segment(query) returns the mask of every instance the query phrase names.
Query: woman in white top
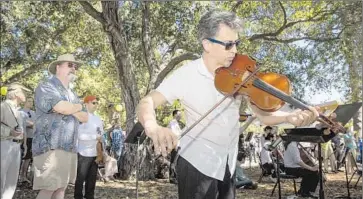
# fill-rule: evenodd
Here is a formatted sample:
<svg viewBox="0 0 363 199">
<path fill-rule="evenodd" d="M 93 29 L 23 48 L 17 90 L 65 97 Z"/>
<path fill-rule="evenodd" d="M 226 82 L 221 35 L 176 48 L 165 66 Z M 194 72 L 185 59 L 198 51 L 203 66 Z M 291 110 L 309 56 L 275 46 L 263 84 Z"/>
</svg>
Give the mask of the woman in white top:
<svg viewBox="0 0 363 199">
<path fill-rule="evenodd" d="M 94 113 L 97 108 L 98 104 L 98 99 L 94 96 L 88 96 L 84 98 L 84 103 L 86 106 L 88 113 L 88 122 L 81 124 L 79 128 L 78 141 L 78 154 L 77 175 L 75 184 L 74 197 L 76 199 L 94 199 L 94 193 L 97 175 L 98 165 L 95 160 L 97 156 L 97 143 L 101 138 L 103 130 L 103 124 L 101 119 L 97 116 Z M 83 196 L 83 184 L 85 181 L 85 193 Z"/>
<path fill-rule="evenodd" d="M 306 197 L 319 198 L 312 195 L 315 191 L 319 181 L 318 168 L 318 166 L 312 167 L 308 165 L 303 162 L 300 156 L 300 152 L 297 146 L 297 142 L 287 142 L 283 144 L 285 145 L 284 160 L 285 170 L 286 174 L 295 176 L 300 177 L 302 177 L 301 185 L 300 188 L 299 193 L 302 197 Z"/>
</svg>

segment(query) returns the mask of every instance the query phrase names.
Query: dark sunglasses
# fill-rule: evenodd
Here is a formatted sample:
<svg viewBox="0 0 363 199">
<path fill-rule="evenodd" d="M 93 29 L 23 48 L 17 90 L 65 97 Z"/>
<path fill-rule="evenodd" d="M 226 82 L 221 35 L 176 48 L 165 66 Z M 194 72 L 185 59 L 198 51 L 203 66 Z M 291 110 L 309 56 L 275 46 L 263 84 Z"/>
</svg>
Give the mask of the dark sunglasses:
<svg viewBox="0 0 363 199">
<path fill-rule="evenodd" d="M 77 64 L 76 64 L 69 62 L 68 65 L 69 69 L 70 68 L 74 67 L 76 71 L 77 69 L 78 71 L 78 67 Z"/>
<path fill-rule="evenodd" d="M 29 118 L 31 118 L 31 113 L 29 112 L 27 112 Z"/>
<path fill-rule="evenodd" d="M 236 45 L 236 47 L 241 43 L 239 42 L 241 41 L 237 40 L 233 42 L 229 41 L 231 42 L 224 42 L 210 38 L 207 38 L 207 40 L 213 43 L 216 43 L 224 46 L 225 48 L 225 50 L 229 50 L 232 49 L 233 46 Z"/>
<path fill-rule="evenodd" d="M 93 105 L 98 105 L 98 102 L 92 102 Z"/>
</svg>

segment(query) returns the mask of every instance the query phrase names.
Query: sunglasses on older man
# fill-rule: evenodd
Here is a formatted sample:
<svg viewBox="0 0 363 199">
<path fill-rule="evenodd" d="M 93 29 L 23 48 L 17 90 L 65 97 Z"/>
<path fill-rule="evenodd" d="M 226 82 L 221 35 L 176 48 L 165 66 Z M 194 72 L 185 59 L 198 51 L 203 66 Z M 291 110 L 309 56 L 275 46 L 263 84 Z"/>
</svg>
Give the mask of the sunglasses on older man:
<svg viewBox="0 0 363 199">
<path fill-rule="evenodd" d="M 68 65 L 69 68 L 75 68 L 73 69 L 78 70 L 78 65 L 74 63 L 69 62 Z"/>
<path fill-rule="evenodd" d="M 96 102 L 92 102 L 93 105 L 98 105 L 100 103 Z"/>
<path fill-rule="evenodd" d="M 234 45 L 236 45 L 236 47 L 241 43 L 239 42 L 241 41 L 237 40 L 233 42 L 231 41 L 227 42 L 223 42 L 215 39 L 209 38 L 207 38 L 207 40 L 213 43 L 219 44 L 225 47 L 225 50 L 229 50 L 233 48 Z"/>
</svg>

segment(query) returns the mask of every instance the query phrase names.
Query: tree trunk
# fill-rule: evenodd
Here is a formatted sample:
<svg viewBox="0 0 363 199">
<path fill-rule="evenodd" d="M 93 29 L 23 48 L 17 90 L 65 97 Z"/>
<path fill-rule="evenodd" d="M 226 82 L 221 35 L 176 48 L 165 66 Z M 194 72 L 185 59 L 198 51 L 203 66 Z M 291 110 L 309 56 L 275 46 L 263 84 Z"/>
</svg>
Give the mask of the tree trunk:
<svg viewBox="0 0 363 199">
<path fill-rule="evenodd" d="M 97 11 L 91 4 L 86 1 L 80 1 L 79 3 L 84 8 L 85 12 L 102 24 L 104 30 L 108 35 L 110 44 L 112 48 L 115 59 L 117 72 L 119 79 L 119 84 L 121 88 L 122 96 L 121 96 L 125 104 L 126 114 L 126 131 L 127 133 L 131 131 L 135 123 L 135 110 L 140 99 L 140 95 L 135 75 L 134 66 L 131 61 L 128 42 L 128 36 L 123 27 L 124 23 L 119 17 L 118 13 L 119 7 L 119 3 L 116 1 L 105 1 L 101 2 L 102 6 L 102 13 Z M 135 172 L 138 164 L 141 168 L 138 177 L 141 180 L 155 179 L 155 170 L 154 168 L 155 162 L 152 158 L 152 143 L 149 141 L 145 141 L 139 149 L 139 162 L 137 162 L 137 149 L 135 144 L 125 144 L 123 152 L 120 161 L 120 165 L 119 169 L 122 179 L 129 179 Z M 148 34 L 149 30 L 149 11 L 148 4 L 144 4 L 143 9 L 143 16 L 142 39 L 144 54 L 146 60 L 146 64 L 149 70 L 150 79 L 147 91 L 158 86 L 161 82 L 174 68 L 178 64 L 186 60 L 191 60 L 199 58 L 199 56 L 195 54 L 187 52 L 174 58 L 160 71 L 156 65 L 152 51 L 151 41 Z"/>
<path fill-rule="evenodd" d="M 102 2 L 102 7 L 103 11 L 102 15 L 105 22 L 103 25 L 104 29 L 108 35 L 115 59 L 117 72 L 122 93 L 122 98 L 125 104 L 126 116 L 126 132 L 129 133 L 135 124 L 135 111 L 140 98 L 139 90 L 137 86 L 137 82 L 135 76 L 134 66 L 131 61 L 130 53 L 128 49 L 128 44 L 127 35 L 123 29 L 122 24 L 118 16 L 118 2 L 111 2 Z M 140 180 L 153 179 L 154 175 L 153 164 L 152 166 L 151 156 L 148 151 L 148 147 L 142 146 L 139 149 L 139 156 L 140 158 L 137 158 L 137 144 L 125 144 L 121 159 L 120 160 L 119 167 L 120 177 L 123 179 L 129 179 L 135 172 L 138 164 L 141 169 L 138 177 Z M 136 161 L 139 159 L 139 162 Z"/>
</svg>

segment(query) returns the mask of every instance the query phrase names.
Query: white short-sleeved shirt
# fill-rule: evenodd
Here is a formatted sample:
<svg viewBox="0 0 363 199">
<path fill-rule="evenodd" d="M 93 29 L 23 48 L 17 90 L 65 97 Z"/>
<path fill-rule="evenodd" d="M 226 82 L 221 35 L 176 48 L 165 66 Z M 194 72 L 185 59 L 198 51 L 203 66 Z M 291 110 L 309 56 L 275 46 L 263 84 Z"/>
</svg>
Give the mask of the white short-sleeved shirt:
<svg viewBox="0 0 363 199">
<path fill-rule="evenodd" d="M 89 113 L 88 114 L 88 121 L 87 123 L 83 123 L 79 126 L 78 139 L 78 154 L 79 152 L 82 156 L 89 157 L 96 157 L 97 155 L 97 137 L 101 136 L 103 132 L 103 123 L 99 116 Z"/>
<path fill-rule="evenodd" d="M 219 180 L 223 180 L 225 173 L 228 158 L 228 163 L 231 174 L 233 174 L 235 169 L 238 144 L 239 130 L 239 110 L 240 100 L 232 98 L 228 98 L 190 131 L 185 136 L 180 139 L 180 149 L 179 154 L 189 162 L 202 173 L 208 176 Z M 164 80 L 156 90 L 162 94 L 170 104 L 178 98 L 185 109 L 186 129 L 196 121 L 224 97 L 215 87 L 214 82 L 214 77 L 207 69 L 202 58 L 189 62 L 189 63 L 179 68 Z"/>
<path fill-rule="evenodd" d="M 271 141 L 267 140 L 268 141 L 265 141 L 263 146 L 261 150 L 261 163 L 262 165 L 266 163 L 272 163 L 272 161 L 270 151 L 267 150 L 269 146 L 270 144 L 271 146 Z"/>
<path fill-rule="evenodd" d="M 290 168 L 296 168 L 301 167 L 298 163 L 302 161 L 300 155 L 299 148 L 298 150 L 297 142 L 291 142 L 288 146 L 284 153 L 284 166 Z"/>
<path fill-rule="evenodd" d="M 168 128 L 169 128 L 178 136 L 180 136 L 182 132 L 182 131 L 177 120 L 176 119 L 172 119 L 169 123 Z"/>
</svg>

